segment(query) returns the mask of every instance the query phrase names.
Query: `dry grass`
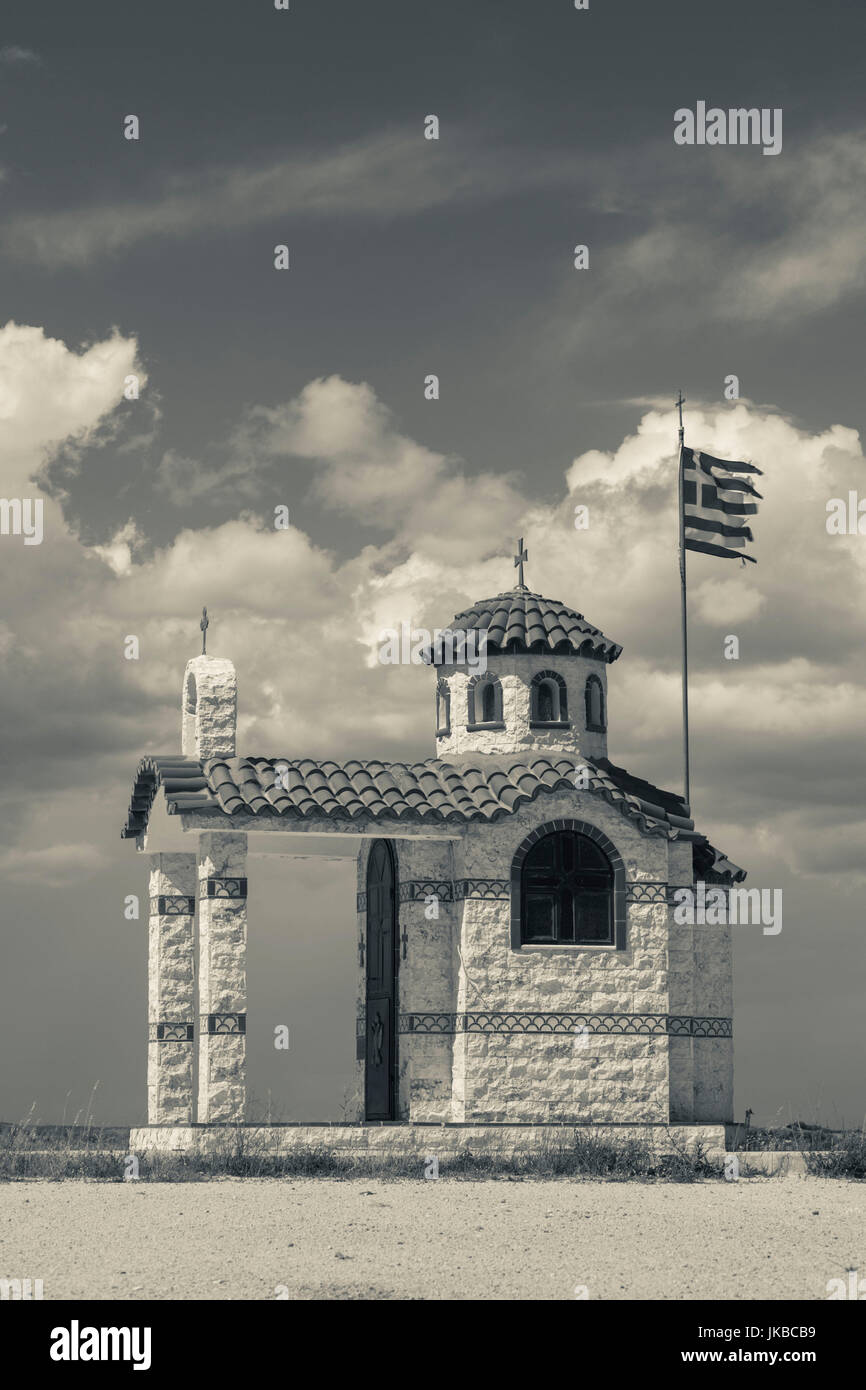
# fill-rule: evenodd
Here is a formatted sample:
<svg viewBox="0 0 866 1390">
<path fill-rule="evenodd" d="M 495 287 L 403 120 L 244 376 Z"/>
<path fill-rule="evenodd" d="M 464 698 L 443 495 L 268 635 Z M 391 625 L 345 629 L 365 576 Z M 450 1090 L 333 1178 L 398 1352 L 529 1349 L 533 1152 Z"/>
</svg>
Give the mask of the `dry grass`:
<svg viewBox="0 0 866 1390">
<path fill-rule="evenodd" d="M 823 1152 L 803 1151 L 808 1173 L 814 1176 L 846 1178 L 862 1180 L 866 1178 L 866 1130 L 843 1132 L 833 1136 L 835 1142 Z"/>
<path fill-rule="evenodd" d="M 240 1126 L 209 1134 L 207 1147 L 192 1153 L 148 1153 L 132 1156 L 120 1139 L 126 1132 L 101 1130 L 89 1124 L 47 1127 L 24 1123 L 0 1128 L 0 1181 L 86 1179 L 120 1183 L 134 1176 L 139 1180 L 162 1182 L 205 1181 L 222 1177 L 285 1178 L 315 1176 L 336 1179 L 351 1177 L 424 1179 L 426 1159 L 417 1155 L 338 1155 L 326 1146 L 308 1147 L 277 1155 L 269 1152 L 261 1136 Z M 620 1139 L 601 1130 L 588 1130 L 568 1142 L 551 1140 L 541 1150 L 506 1156 L 467 1152 L 439 1160 L 439 1176 L 465 1179 L 603 1178 L 610 1181 L 651 1180 L 691 1182 L 723 1175 L 722 1164 L 708 1161 L 703 1146 L 677 1147 L 673 1152 L 659 1153 L 646 1141 Z"/>
<path fill-rule="evenodd" d="M 228 1177 L 275 1178 L 315 1177 L 330 1178 L 425 1179 L 426 1159 L 419 1155 L 335 1154 L 329 1145 L 310 1146 L 274 1155 L 257 1127 L 235 1126 L 209 1132 L 200 1150 L 188 1153 L 128 1153 L 129 1129 L 97 1127 L 90 1118 L 96 1082 L 83 1120 L 80 1112 L 70 1124 L 40 1125 L 34 1121 L 34 1107 L 19 1124 L 0 1124 L 0 1181 L 83 1179 L 101 1181 L 199 1182 Z M 542 1148 L 508 1156 L 465 1151 L 457 1156 L 439 1158 L 439 1176 L 467 1180 L 496 1178 L 506 1180 L 595 1178 L 610 1181 L 658 1181 L 687 1183 L 724 1177 L 724 1159 L 709 1158 L 704 1144 L 675 1143 L 663 1153 L 648 1140 L 621 1137 L 602 1126 L 581 1131 L 567 1139 L 551 1136 Z M 809 1175 L 866 1180 L 866 1129 L 833 1131 L 823 1126 L 797 1122 L 773 1129 L 749 1129 L 738 1145 L 739 1152 L 792 1151 L 803 1153 Z"/>
</svg>

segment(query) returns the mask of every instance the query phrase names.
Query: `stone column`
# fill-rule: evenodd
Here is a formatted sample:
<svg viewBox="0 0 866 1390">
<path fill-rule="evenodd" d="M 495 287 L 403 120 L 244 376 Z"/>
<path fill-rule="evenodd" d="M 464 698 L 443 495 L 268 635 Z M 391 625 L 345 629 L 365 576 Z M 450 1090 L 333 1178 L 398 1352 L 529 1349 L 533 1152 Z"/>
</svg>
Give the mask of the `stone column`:
<svg viewBox="0 0 866 1390">
<path fill-rule="evenodd" d="M 193 1118 L 194 1017 L 195 1013 L 194 948 L 196 862 L 194 853 L 156 853 L 151 855 L 150 881 L 148 1023 L 149 1034 L 147 1087 L 148 1101 L 148 1125 L 189 1125 Z"/>
<path fill-rule="evenodd" d="M 399 983 L 399 1016 L 411 1022 L 399 1038 L 402 1086 L 400 1117 L 423 1122 L 451 1120 L 453 1034 L 448 1025 L 455 1008 L 454 951 L 453 943 L 456 906 L 453 896 L 453 858 L 449 841 L 399 840 L 398 845 L 400 869 L 399 906 L 400 960 Z"/>
<path fill-rule="evenodd" d="M 240 1123 L 244 1121 L 246 1093 L 246 1016 L 247 836 L 243 833 L 216 831 L 199 834 L 198 880 L 199 884 L 199 1073 L 198 1123 L 207 1124 Z"/>
</svg>

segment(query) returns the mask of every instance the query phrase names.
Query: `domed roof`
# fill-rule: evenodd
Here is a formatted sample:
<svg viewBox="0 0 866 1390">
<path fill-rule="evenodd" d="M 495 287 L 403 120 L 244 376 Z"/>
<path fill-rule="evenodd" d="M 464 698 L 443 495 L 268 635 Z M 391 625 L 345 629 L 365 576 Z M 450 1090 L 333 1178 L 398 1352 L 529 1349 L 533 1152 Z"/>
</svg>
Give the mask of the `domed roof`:
<svg viewBox="0 0 866 1390">
<path fill-rule="evenodd" d="M 611 663 L 619 657 L 623 647 L 609 639 L 580 614 L 558 600 L 549 599 L 518 586 L 493 598 L 480 600 L 454 617 L 450 629 L 466 631 L 488 631 L 486 653 L 529 652 L 575 654 Z"/>
</svg>

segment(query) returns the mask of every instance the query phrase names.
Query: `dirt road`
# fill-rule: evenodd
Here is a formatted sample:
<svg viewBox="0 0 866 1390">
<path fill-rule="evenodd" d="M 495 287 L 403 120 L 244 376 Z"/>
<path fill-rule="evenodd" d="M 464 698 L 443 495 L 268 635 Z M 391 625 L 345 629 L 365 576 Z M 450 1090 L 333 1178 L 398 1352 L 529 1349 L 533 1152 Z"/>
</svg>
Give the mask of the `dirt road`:
<svg viewBox="0 0 866 1390">
<path fill-rule="evenodd" d="M 187 1184 L 17 1183 L 0 1185 L 0 1278 L 42 1278 L 45 1298 L 148 1299 L 534 1299 L 827 1299 L 827 1282 L 856 1267 L 866 1278 L 866 1186 L 853 1182 L 791 1177 L 688 1185 L 555 1181 L 226 1180 Z"/>
</svg>

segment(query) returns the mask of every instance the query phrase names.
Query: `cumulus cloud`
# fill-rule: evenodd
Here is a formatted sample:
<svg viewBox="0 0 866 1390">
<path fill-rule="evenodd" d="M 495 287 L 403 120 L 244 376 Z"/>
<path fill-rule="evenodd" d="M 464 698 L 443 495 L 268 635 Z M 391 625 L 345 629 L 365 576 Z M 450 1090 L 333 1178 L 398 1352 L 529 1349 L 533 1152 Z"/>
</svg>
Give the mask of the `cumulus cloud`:
<svg viewBox="0 0 866 1390">
<path fill-rule="evenodd" d="M 525 510 L 527 501 L 509 475 L 481 474 L 468 479 L 462 463 L 423 446 L 401 432 L 392 415 L 367 383 L 352 383 L 335 376 L 310 382 L 296 399 L 274 409 L 260 408 L 250 411 L 232 441 L 233 451 L 249 460 L 298 456 L 316 463 L 312 492 L 329 508 L 352 515 L 365 524 L 392 529 L 396 545 L 410 545 L 415 552 L 433 536 L 441 558 L 498 548 L 500 536 L 509 534 Z"/>
<path fill-rule="evenodd" d="M 137 342 L 115 331 L 108 339 L 84 347 L 80 352 L 71 351 L 62 341 L 47 336 L 42 328 L 8 322 L 0 331 L 0 453 L 4 469 L 4 488 L 8 494 L 24 491 L 29 478 L 61 446 L 86 446 L 122 398 L 124 378 L 136 369 Z M 137 367 L 143 385 L 147 379 L 144 369 Z"/>
<path fill-rule="evenodd" d="M 100 557 L 117 576 L 131 573 L 134 556 L 142 547 L 144 540 L 134 519 L 130 520 L 116 532 L 111 541 L 105 544 L 94 544 L 91 548 L 92 553 Z"/>
</svg>

